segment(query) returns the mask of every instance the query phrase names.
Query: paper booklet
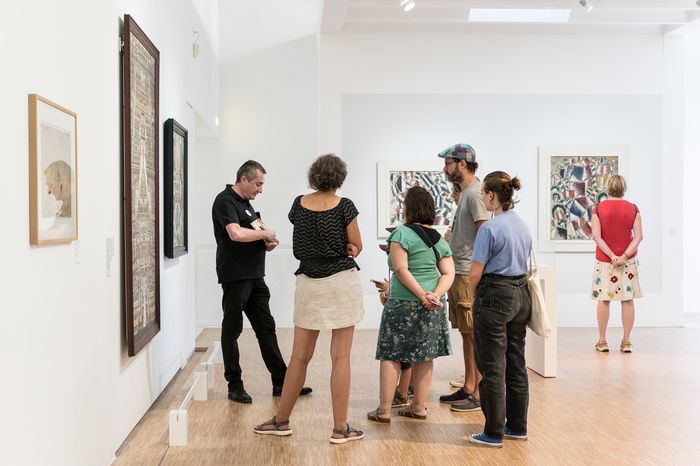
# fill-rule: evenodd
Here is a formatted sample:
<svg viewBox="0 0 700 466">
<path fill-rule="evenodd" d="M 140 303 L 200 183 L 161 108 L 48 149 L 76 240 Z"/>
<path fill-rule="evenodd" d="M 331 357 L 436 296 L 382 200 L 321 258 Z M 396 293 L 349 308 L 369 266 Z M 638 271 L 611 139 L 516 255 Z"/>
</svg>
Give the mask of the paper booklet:
<svg viewBox="0 0 700 466">
<path fill-rule="evenodd" d="M 266 226 L 263 221 L 259 218 L 257 218 L 257 219 L 250 223 L 251 227 L 255 230 L 260 231 L 266 230 Z M 272 242 L 268 240 L 264 240 L 267 246 L 268 245 L 272 243 Z"/>
</svg>

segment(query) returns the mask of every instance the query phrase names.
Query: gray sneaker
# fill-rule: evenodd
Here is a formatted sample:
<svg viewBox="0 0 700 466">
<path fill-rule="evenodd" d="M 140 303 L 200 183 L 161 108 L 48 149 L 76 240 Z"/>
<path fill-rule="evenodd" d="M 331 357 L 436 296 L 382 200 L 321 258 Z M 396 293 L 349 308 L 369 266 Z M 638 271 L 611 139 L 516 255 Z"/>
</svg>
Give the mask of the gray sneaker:
<svg viewBox="0 0 700 466">
<path fill-rule="evenodd" d="M 452 403 L 450 410 L 457 412 L 467 412 L 479 410 L 481 409 L 480 401 L 472 394 L 468 394 L 466 399 Z"/>
</svg>

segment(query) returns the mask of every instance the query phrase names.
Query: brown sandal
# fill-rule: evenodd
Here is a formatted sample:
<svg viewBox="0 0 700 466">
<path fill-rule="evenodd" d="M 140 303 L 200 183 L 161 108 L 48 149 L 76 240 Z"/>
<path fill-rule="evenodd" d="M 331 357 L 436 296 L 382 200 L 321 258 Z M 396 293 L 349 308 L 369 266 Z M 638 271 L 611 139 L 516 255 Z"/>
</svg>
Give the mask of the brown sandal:
<svg viewBox="0 0 700 466">
<path fill-rule="evenodd" d="M 267 435 L 283 436 L 287 436 L 292 434 L 292 430 L 289 426 L 289 420 L 283 421 L 277 421 L 275 416 L 270 420 L 263 423 L 259 425 L 254 428 L 254 432 L 258 434 Z M 274 427 L 271 429 L 265 428 L 268 426 Z"/>
<path fill-rule="evenodd" d="M 411 406 L 398 410 L 397 414 L 400 416 L 416 419 L 420 420 L 424 420 L 427 419 L 427 407 L 426 410 L 426 414 L 420 414 L 415 412 Z"/>
<path fill-rule="evenodd" d="M 381 411 L 379 407 L 374 410 L 368 413 L 367 416 L 368 420 L 371 420 L 380 423 L 390 423 L 391 421 L 390 412 L 387 412 Z M 380 415 L 384 415 L 389 413 L 389 417 L 380 417 Z"/>
<path fill-rule="evenodd" d="M 364 433 L 362 431 L 351 428 L 346 422 L 346 430 L 337 429 L 333 429 L 333 433 L 336 434 L 343 435 L 343 437 L 338 438 L 330 437 L 330 442 L 333 444 L 341 444 L 356 440 L 360 440 L 364 437 Z M 356 435 L 350 435 L 354 433 Z"/>
</svg>

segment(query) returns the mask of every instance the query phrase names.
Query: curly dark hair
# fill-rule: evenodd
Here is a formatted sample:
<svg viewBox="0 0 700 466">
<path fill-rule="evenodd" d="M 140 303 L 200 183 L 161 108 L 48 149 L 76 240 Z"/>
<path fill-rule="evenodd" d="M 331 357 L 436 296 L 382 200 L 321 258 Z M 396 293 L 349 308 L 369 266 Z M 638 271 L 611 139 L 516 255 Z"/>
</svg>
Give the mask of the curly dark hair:
<svg viewBox="0 0 700 466">
<path fill-rule="evenodd" d="M 339 189 L 342 185 L 347 175 L 347 167 L 345 162 L 339 157 L 334 154 L 326 154 L 319 157 L 313 162 L 308 171 L 308 181 L 310 188 L 319 191 L 331 191 Z"/>
<path fill-rule="evenodd" d="M 420 223 L 418 224 L 430 225 L 434 224 L 435 216 L 435 206 L 433 196 L 424 188 L 420 186 L 413 186 L 407 190 L 404 202 L 405 224 Z"/>
</svg>

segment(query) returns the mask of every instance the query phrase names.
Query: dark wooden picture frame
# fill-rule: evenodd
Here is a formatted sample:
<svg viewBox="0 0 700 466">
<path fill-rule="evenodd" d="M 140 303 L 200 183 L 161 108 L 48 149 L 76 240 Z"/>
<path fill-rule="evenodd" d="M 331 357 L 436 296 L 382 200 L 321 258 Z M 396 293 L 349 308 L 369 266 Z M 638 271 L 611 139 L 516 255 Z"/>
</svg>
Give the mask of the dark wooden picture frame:
<svg viewBox="0 0 700 466">
<path fill-rule="evenodd" d="M 164 123 L 164 213 L 165 221 L 164 226 L 165 256 L 169 258 L 175 258 L 188 253 L 188 180 L 187 176 L 188 152 L 188 131 L 175 120 L 171 118 Z"/>
<path fill-rule="evenodd" d="M 159 175 L 159 51 L 129 14 L 124 16 L 122 57 L 123 171 L 123 241 L 124 291 L 128 354 L 134 357 L 160 330 L 160 314 Z"/>
</svg>

